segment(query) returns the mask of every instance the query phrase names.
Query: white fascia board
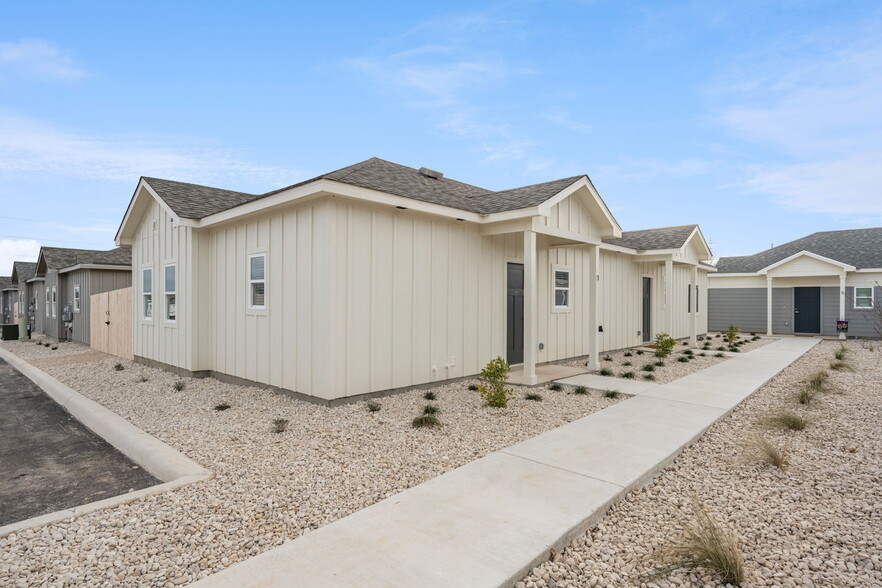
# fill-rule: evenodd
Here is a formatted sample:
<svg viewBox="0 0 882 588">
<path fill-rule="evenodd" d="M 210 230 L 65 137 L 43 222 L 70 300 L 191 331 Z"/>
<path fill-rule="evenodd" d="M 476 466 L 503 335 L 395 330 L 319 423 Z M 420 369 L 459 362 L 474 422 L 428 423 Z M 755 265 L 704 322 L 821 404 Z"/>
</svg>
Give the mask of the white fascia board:
<svg viewBox="0 0 882 588">
<path fill-rule="evenodd" d="M 767 274 L 770 270 L 783 265 L 799 257 L 806 256 L 841 268 L 845 271 L 856 271 L 855 267 L 833 259 L 829 258 L 804 250 L 761 269 L 757 273 L 761 275 Z"/>
<path fill-rule="evenodd" d="M 632 248 L 601 242 L 599 246 L 601 250 L 623 253 L 636 256 L 639 252 L 637 250 Z"/>
<path fill-rule="evenodd" d="M 859 273 L 882 273 L 882 268 L 863 268 L 862 269 L 850 270 Z"/>
<path fill-rule="evenodd" d="M 718 273 L 714 276 L 719 278 L 730 277 L 756 277 L 760 275 L 760 274 L 753 272 L 746 272 L 744 273 Z M 718 272 L 720 270 L 715 270 Z"/>
<path fill-rule="evenodd" d="M 58 270 L 59 274 L 67 273 L 79 270 L 89 269 L 104 270 L 131 271 L 131 266 L 125 266 L 105 264 L 78 264 Z"/>
<path fill-rule="evenodd" d="M 621 237 L 622 229 L 600 195 L 587 176 L 583 176 L 551 198 L 542 203 L 538 207 L 538 214 L 549 217 L 551 208 L 573 194 L 578 190 L 582 188 L 586 188 L 592 196 L 595 202 L 612 230 L 610 237 Z"/>
<path fill-rule="evenodd" d="M 39 281 L 45 281 L 45 278 L 43 277 L 35 277 L 26 281 L 26 283 L 33 283 Z"/>
<path fill-rule="evenodd" d="M 163 209 L 176 223 L 186 225 L 192 225 L 192 221 L 180 219 L 168 205 L 142 177 L 139 182 L 131 199 L 121 223 L 115 236 L 114 241 L 117 246 L 124 246 L 133 244 L 131 239 L 125 239 L 122 237 L 124 230 L 131 221 L 131 217 L 138 202 L 143 198 L 142 194 L 145 190 Z"/>
</svg>

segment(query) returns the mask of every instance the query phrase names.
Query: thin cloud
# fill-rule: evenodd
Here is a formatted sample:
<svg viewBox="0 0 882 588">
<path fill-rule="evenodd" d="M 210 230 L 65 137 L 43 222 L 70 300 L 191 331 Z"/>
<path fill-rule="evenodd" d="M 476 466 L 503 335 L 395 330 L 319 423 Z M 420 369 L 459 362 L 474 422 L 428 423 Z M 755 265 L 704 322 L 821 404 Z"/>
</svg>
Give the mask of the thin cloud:
<svg viewBox="0 0 882 588">
<path fill-rule="evenodd" d="M 4 72 L 55 81 L 76 81 L 89 76 L 88 72 L 77 66 L 73 58 L 56 45 L 48 41 L 40 39 L 24 39 L 14 42 L 0 42 L 0 72 Z"/>
<path fill-rule="evenodd" d="M 40 243 L 35 240 L 29 239 L 18 239 L 0 238 L 0 275 L 9 276 L 11 273 L 14 261 L 27 261 L 32 262 L 36 261 L 39 253 Z"/>
<path fill-rule="evenodd" d="M 554 123 L 574 131 L 587 132 L 592 129 L 591 125 L 586 124 L 573 119 L 568 111 L 561 109 L 555 109 L 543 114 L 542 117 L 547 120 Z"/>
</svg>

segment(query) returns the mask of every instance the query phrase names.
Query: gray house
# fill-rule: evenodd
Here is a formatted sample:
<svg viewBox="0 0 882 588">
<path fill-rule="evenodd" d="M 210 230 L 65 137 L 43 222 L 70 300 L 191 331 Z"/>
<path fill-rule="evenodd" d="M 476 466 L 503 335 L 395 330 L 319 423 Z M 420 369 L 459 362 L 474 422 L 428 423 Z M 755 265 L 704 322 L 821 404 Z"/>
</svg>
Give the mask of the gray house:
<svg viewBox="0 0 882 588">
<path fill-rule="evenodd" d="M 86 344 L 90 344 L 90 295 L 131 286 L 131 250 L 125 246 L 106 251 L 47 247 L 42 247 L 36 265 L 36 280 L 42 280 L 40 300 L 37 304 L 38 309 L 42 301 L 42 309 L 37 312 L 42 321 L 37 330 L 49 338 L 62 340 L 67 337 L 65 322 L 71 323 L 71 339 Z M 70 309 L 69 321 L 65 321 L 65 308 Z"/>
<path fill-rule="evenodd" d="M 709 330 L 721 330 L 733 323 L 746 331 L 774 334 L 809 334 L 833 336 L 881 337 L 882 331 L 879 316 L 882 276 L 882 227 L 837 231 L 819 232 L 749 256 L 725 257 L 719 260 L 716 273 L 709 275 Z"/>
<path fill-rule="evenodd" d="M 7 324 L 13 322 L 13 305 L 18 299 L 18 289 L 17 284 L 13 282 L 11 277 L 7 276 L 0 276 L 0 323 Z"/>
<path fill-rule="evenodd" d="M 20 316 L 28 317 L 28 323 L 31 328 L 32 333 L 36 327 L 34 320 L 31 315 L 36 313 L 30 312 L 30 307 L 36 304 L 37 290 L 39 287 L 39 280 L 35 279 L 36 262 L 29 262 L 15 261 L 13 265 L 13 270 L 11 278 L 13 282 L 17 287 L 17 296 L 18 312 Z M 18 317 L 12 317 L 13 321 L 18 322 Z"/>
</svg>

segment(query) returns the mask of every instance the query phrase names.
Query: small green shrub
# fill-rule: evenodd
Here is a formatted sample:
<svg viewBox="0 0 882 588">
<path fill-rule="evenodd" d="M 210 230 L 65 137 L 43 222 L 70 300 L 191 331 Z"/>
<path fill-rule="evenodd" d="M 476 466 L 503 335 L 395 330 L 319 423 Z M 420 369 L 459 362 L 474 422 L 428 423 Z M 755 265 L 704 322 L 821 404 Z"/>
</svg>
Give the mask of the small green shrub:
<svg viewBox="0 0 882 588">
<path fill-rule="evenodd" d="M 613 376 L 614 372 L 610 369 L 606 368 L 602 368 L 599 372 L 601 376 Z"/>
<path fill-rule="evenodd" d="M 650 363 L 643 366 L 641 369 L 646 372 L 654 372 L 656 367 L 655 365 Z"/>
<path fill-rule="evenodd" d="M 729 346 L 728 350 L 731 352 L 735 353 L 739 353 L 740 351 L 739 347 L 732 345 L 733 346 Z"/>
<path fill-rule="evenodd" d="M 616 399 L 620 397 L 620 393 L 618 391 L 614 390 L 607 390 L 602 393 L 605 398 Z"/>
<path fill-rule="evenodd" d="M 842 361 L 835 361 L 830 364 L 830 369 L 836 371 L 852 371 L 850 364 Z"/>
<path fill-rule="evenodd" d="M 51 351 L 52 349 L 53 351 L 58 349 L 58 345 L 52 345 L 51 347 Z"/>
<path fill-rule="evenodd" d="M 659 333 L 655 338 L 655 342 L 656 348 L 655 352 L 656 356 L 661 358 L 666 357 L 670 354 L 676 345 L 676 341 L 669 335 L 665 333 Z"/>
<path fill-rule="evenodd" d="M 632 371 L 626 371 L 628 372 L 623 372 L 621 375 L 622 378 L 629 379 L 635 379 L 635 373 Z"/>
<path fill-rule="evenodd" d="M 796 431 L 804 430 L 808 424 L 808 420 L 793 412 L 789 411 L 783 411 L 768 418 L 769 424 Z"/>
<path fill-rule="evenodd" d="M 434 415 L 422 415 L 413 419 L 412 424 L 412 428 L 438 427 L 442 424 L 440 422 Z"/>
<path fill-rule="evenodd" d="M 633 353 L 631 351 L 627 351 L 623 353 L 624 358 L 625 357 L 632 357 Z"/>
<path fill-rule="evenodd" d="M 806 382 L 808 387 L 816 391 L 825 391 L 829 376 L 828 372 L 821 370 L 812 375 Z"/>
<path fill-rule="evenodd" d="M 688 363 L 689 361 L 688 357 L 686 356 L 681 356 L 677 358 L 677 361 L 681 363 Z"/>
<path fill-rule="evenodd" d="M 123 371 L 124 369 L 124 368 L 123 364 L 119 363 L 116 363 L 113 369 L 116 371 Z"/>
<path fill-rule="evenodd" d="M 750 333 L 751 337 L 756 337 L 758 333 L 752 332 Z"/>
<path fill-rule="evenodd" d="M 803 405 L 807 406 L 813 403 L 817 396 L 817 391 L 811 387 L 812 386 L 807 385 L 798 392 L 796 397 L 798 402 Z"/>
<path fill-rule="evenodd" d="M 579 395 L 585 395 L 589 394 L 589 391 L 587 387 L 581 385 L 577 386 L 576 386 L 574 390 L 574 394 Z"/>
<path fill-rule="evenodd" d="M 289 420 L 280 418 L 273 421 L 273 429 L 274 433 L 279 434 L 284 432 L 288 429 Z"/>
<path fill-rule="evenodd" d="M 657 360 L 653 365 L 657 367 L 663 367 L 665 364 L 666 363 L 662 360 Z"/>
<path fill-rule="evenodd" d="M 603 357 L 603 361 L 612 361 L 612 357 L 608 355 L 607 355 Z"/>
<path fill-rule="evenodd" d="M 742 330 L 734 324 L 730 324 L 725 333 L 725 337 L 727 341 L 730 345 L 734 343 L 738 340 L 738 335 Z"/>
<path fill-rule="evenodd" d="M 714 356 L 718 358 L 722 358 L 726 356 L 725 355 L 723 352 L 717 352 Z"/>
<path fill-rule="evenodd" d="M 541 395 L 537 393 L 528 393 L 524 396 L 525 400 L 536 401 L 542 401 L 542 398 L 543 399 Z"/>
<path fill-rule="evenodd" d="M 479 387 L 478 385 L 474 384 L 469 384 L 468 386 L 468 390 L 471 391 L 478 391 Z"/>
<path fill-rule="evenodd" d="M 50 347 L 50 343 L 49 342 L 45 342 L 44 344 L 43 342 L 44 347 L 48 348 Z"/>
<path fill-rule="evenodd" d="M 726 350 L 726 347 L 724 346 L 720 346 L 716 348 L 716 350 L 722 352 Z"/>
<path fill-rule="evenodd" d="M 698 354 L 700 357 L 705 357 L 708 355 L 704 352 L 702 352 Z"/>
<path fill-rule="evenodd" d="M 562 388 L 561 384 L 555 382 L 555 383 L 550 384 L 548 387 L 549 390 L 554 391 L 558 391 L 562 390 Z"/>
<path fill-rule="evenodd" d="M 436 394 L 433 392 L 429 391 L 429 392 L 424 393 L 423 398 L 427 400 L 436 400 Z"/>
<path fill-rule="evenodd" d="M 693 350 L 691 349 L 687 349 L 682 352 L 682 354 L 690 356 L 694 354 Z"/>
<path fill-rule="evenodd" d="M 224 402 L 215 406 L 214 409 L 216 411 L 223 411 L 227 410 L 232 407 L 228 404 L 229 403 Z"/>
<path fill-rule="evenodd" d="M 375 401 L 369 401 L 367 404 L 368 411 L 374 413 L 372 412 L 377 412 L 381 410 L 381 405 L 379 402 Z"/>
<path fill-rule="evenodd" d="M 174 390 L 177 391 L 183 391 L 186 386 L 186 382 L 182 380 L 177 380 L 173 385 Z"/>
<path fill-rule="evenodd" d="M 636 350 L 636 355 L 640 356 L 644 355 L 644 351 L 642 350 Z"/>
<path fill-rule="evenodd" d="M 431 405 L 426 405 L 423 410 L 423 415 L 428 415 L 437 414 L 440 410 L 437 406 Z"/>
<path fill-rule="evenodd" d="M 481 377 L 486 381 L 478 386 L 478 391 L 481 396 L 487 405 L 498 408 L 505 408 L 513 393 L 513 390 L 505 387 L 506 381 L 510 372 L 510 366 L 503 358 L 497 357 L 486 365 L 481 372 Z"/>
<path fill-rule="evenodd" d="M 846 345 L 841 344 L 839 349 L 834 353 L 835 359 L 840 361 L 844 360 L 844 359 L 848 352 L 848 349 L 844 346 Z"/>
<path fill-rule="evenodd" d="M 633 365 L 631 361 L 627 361 L 622 364 L 622 365 L 626 367 L 631 366 Z"/>
<path fill-rule="evenodd" d="M 643 379 L 646 380 L 656 380 L 655 375 L 654 375 L 650 373 L 645 373 L 647 374 L 643 374 Z"/>
</svg>

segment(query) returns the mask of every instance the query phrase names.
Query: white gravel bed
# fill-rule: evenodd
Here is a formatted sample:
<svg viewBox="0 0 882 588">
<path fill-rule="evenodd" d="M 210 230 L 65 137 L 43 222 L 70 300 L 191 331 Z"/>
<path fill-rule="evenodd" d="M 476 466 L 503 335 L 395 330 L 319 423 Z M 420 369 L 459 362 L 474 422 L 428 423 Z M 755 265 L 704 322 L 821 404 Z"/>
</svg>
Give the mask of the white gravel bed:
<svg viewBox="0 0 882 588">
<path fill-rule="evenodd" d="M 538 567 L 517 584 L 518 588 L 578 586 L 720 586 L 717 576 L 707 570 L 679 571 L 665 579 L 646 584 L 646 574 L 659 564 L 652 559 L 653 551 L 677 537 L 682 521 L 691 518 L 693 495 L 738 536 L 746 562 L 746 586 L 821 587 L 882 586 L 882 410 L 882 350 L 870 351 L 869 346 L 850 340 L 846 360 L 856 371 L 830 371 L 831 392 L 823 393 L 818 403 L 805 408 L 793 399 L 805 379 L 831 363 L 839 342 L 824 341 L 772 380 L 678 457 L 652 485 L 629 494 L 596 528 L 575 539 L 564 551 Z M 790 467 L 783 471 L 748 459 L 746 445 L 757 432 L 789 450 Z M 764 423 L 769 415 L 784 409 L 795 411 L 812 420 L 807 430 L 787 432 Z"/>
<path fill-rule="evenodd" d="M 763 335 L 755 335 L 760 338 L 752 342 L 753 336 L 749 334 L 743 333 L 738 336 L 738 341 L 743 342 L 739 347 L 741 353 L 746 353 L 764 346 L 779 340 L 779 337 L 770 337 Z M 707 340 L 711 345 L 711 350 L 717 351 L 720 346 L 724 346 L 728 348 L 728 343 L 726 343 L 724 334 L 712 332 L 707 334 Z M 703 342 L 698 342 L 700 347 L 703 345 Z"/>
<path fill-rule="evenodd" d="M 412 429 L 411 422 L 428 403 L 422 390 L 378 399 L 381 411 L 370 413 L 365 402 L 333 408 L 321 407 L 255 388 L 232 385 L 213 379 L 188 379 L 94 352 L 83 346 L 68 344 L 63 348 L 70 361 L 56 363 L 57 353 L 31 343 L 4 342 L 2 346 L 30 360 L 52 375 L 174 447 L 214 472 L 215 478 L 128 504 L 0 538 L 0 585 L 47 586 L 169 586 L 187 584 L 494 451 L 562 425 L 617 402 L 594 393 L 585 395 L 517 387 L 517 398 L 504 410 L 487 408 L 465 382 L 435 387 L 440 429 Z M 289 419 L 287 432 L 273 433 L 274 419 Z M 526 391 L 541 393 L 542 402 L 523 400 Z M 232 408 L 219 412 L 212 408 L 226 401 Z M 181 392 L 173 390 L 176 381 L 187 383 Z M 114 371 L 117 362 L 125 369 Z"/>
</svg>

